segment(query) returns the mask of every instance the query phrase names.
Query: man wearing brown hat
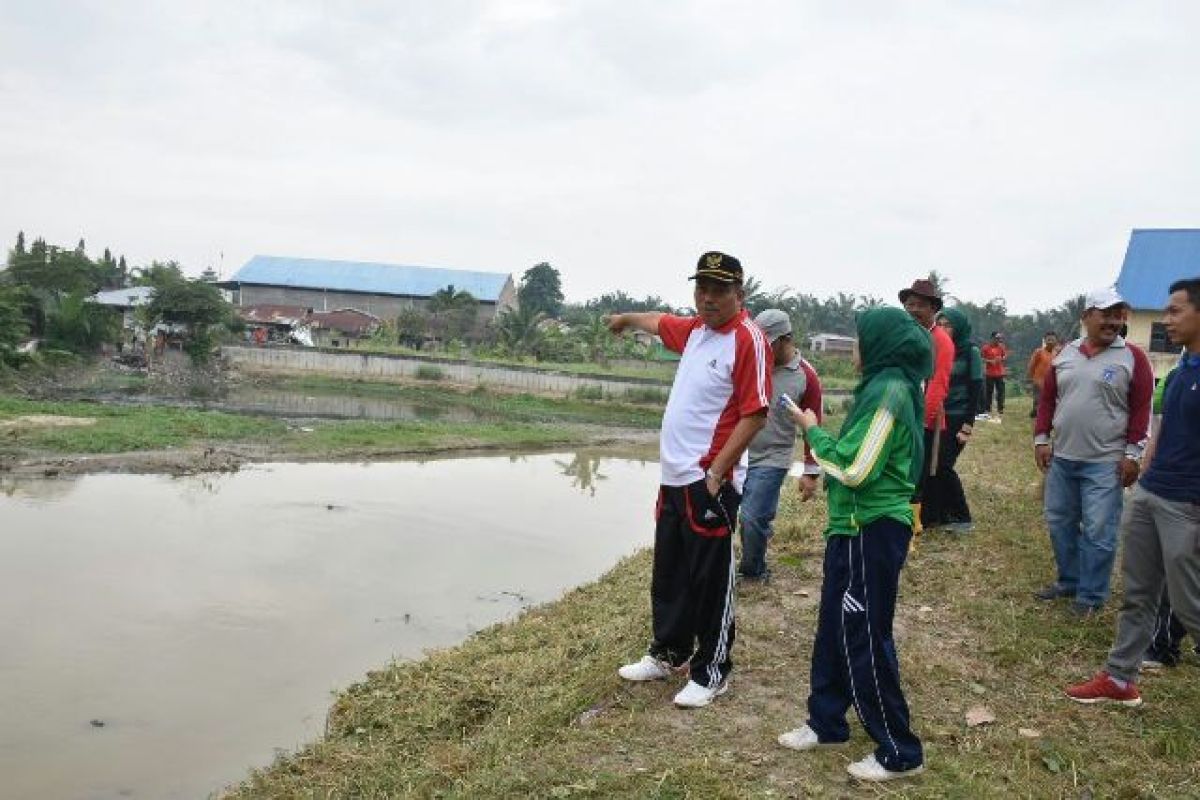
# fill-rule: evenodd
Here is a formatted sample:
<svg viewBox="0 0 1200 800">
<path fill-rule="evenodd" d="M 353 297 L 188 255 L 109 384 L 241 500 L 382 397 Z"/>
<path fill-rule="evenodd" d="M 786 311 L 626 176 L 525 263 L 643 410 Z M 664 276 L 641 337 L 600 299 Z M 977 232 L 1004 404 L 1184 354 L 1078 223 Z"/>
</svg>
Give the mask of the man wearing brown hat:
<svg viewBox="0 0 1200 800">
<path fill-rule="evenodd" d="M 654 556 L 651 590 L 653 637 L 645 657 L 618 670 L 623 679 L 640 682 L 669 678 L 673 671 L 688 668 L 691 679 L 673 699 L 678 707 L 702 707 L 727 690 L 734 636 L 734 566 L 732 540 L 747 467 L 746 448 L 765 423 L 771 397 L 771 355 L 764 335 L 743 308 L 743 269 L 737 258 L 715 251 L 702 254 L 693 275 L 696 317 L 685 317 L 655 312 L 613 314 L 605 320 L 611 332 L 619 334 L 629 327 L 660 336 L 666 348 L 682 354 L 661 424 L 660 447 L 661 481 L 657 504 Z"/>
<path fill-rule="evenodd" d="M 936 465 L 937 451 L 935 444 L 946 424 L 944 409 L 944 404 L 949 392 L 949 383 L 956 352 L 952 339 L 941 326 L 936 325 L 936 316 L 943 306 L 942 294 L 929 279 L 916 279 L 909 288 L 900 291 L 898 296 L 906 311 L 923 327 L 930 332 L 933 341 L 934 361 L 933 373 L 926 383 L 925 400 L 925 464 L 914 497 L 914 532 L 921 532 L 920 505 L 925 480 Z"/>
</svg>

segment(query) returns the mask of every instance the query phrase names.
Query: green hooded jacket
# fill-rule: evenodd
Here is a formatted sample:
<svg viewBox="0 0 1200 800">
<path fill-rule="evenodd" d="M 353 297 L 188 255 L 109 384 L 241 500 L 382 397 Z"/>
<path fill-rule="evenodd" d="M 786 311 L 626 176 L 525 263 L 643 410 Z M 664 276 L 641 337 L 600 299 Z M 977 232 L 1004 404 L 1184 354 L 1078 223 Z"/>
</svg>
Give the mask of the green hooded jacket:
<svg viewBox="0 0 1200 800">
<path fill-rule="evenodd" d="M 910 500 L 922 467 L 924 453 L 923 436 L 924 396 L 921 383 L 933 373 L 932 336 L 903 311 L 895 308 L 877 308 L 862 312 L 857 321 L 858 342 L 863 374 L 854 394 L 854 404 L 837 438 L 814 425 L 805 434 L 813 454 L 826 476 L 829 523 L 824 535 L 857 535 L 863 526 L 885 517 L 911 525 L 913 521 Z"/>
<path fill-rule="evenodd" d="M 947 307 L 938 313 L 949 321 L 953 333 L 952 337 L 956 352 L 950 376 L 949 392 L 944 405 L 947 418 L 974 416 L 973 411 L 970 407 L 971 383 L 984 381 L 984 367 L 979 347 L 971 341 L 971 325 L 965 314 L 956 308 Z"/>
</svg>

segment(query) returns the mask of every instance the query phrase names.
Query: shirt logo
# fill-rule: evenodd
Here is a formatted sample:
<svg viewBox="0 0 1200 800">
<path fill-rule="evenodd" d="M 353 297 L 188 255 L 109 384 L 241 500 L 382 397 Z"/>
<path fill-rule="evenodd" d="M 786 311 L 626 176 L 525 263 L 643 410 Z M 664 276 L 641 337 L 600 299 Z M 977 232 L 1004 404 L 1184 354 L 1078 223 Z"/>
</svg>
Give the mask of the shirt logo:
<svg viewBox="0 0 1200 800">
<path fill-rule="evenodd" d="M 1115 384 L 1116 374 L 1116 368 L 1111 366 L 1105 368 L 1102 373 L 1102 379 L 1106 384 L 1111 385 Z"/>
<path fill-rule="evenodd" d="M 717 359 L 714 358 L 708 362 L 708 367 L 713 370 L 717 370 Z"/>
</svg>

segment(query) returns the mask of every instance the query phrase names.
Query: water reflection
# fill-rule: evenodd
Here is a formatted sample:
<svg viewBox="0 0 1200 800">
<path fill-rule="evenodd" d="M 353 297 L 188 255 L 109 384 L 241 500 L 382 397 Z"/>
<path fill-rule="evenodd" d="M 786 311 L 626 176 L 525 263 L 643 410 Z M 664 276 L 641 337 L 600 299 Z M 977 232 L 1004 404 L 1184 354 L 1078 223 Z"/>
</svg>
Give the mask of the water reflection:
<svg viewBox="0 0 1200 800">
<path fill-rule="evenodd" d="M 405 420 L 474 422 L 480 420 L 480 415 L 472 409 L 452 405 L 438 406 L 422 405 L 385 397 L 367 397 L 342 394 L 323 394 L 261 388 L 242 388 L 230 392 L 222 400 L 207 404 L 210 408 L 242 413 L 262 413 L 286 417 L 381 420 Z"/>
<path fill-rule="evenodd" d="M 4 479 L 0 505 L 0 642 L 0 772 L 6 797 L 198 797 L 271 761 L 276 748 L 292 749 L 321 734 L 330 692 L 395 657 L 416 657 L 598 576 L 622 556 L 651 543 L 654 465 L 584 453 L 550 455 L 375 464 L 266 464 L 227 474 L 189 476 L 101 475 L 45 481 Z"/>
<path fill-rule="evenodd" d="M 0 493 L 10 498 L 17 497 L 33 500 L 47 501 L 64 498 L 73 492 L 77 486 L 78 476 L 63 476 L 50 479 L 43 477 L 24 475 L 7 475 L 0 478 Z"/>
<path fill-rule="evenodd" d="M 556 459 L 555 464 L 561 468 L 561 474 L 571 479 L 571 485 L 582 492 L 586 492 L 591 496 L 595 496 L 596 482 L 608 480 L 608 476 L 600 472 L 601 457 L 597 455 L 585 452 L 577 452 L 569 463 Z"/>
</svg>

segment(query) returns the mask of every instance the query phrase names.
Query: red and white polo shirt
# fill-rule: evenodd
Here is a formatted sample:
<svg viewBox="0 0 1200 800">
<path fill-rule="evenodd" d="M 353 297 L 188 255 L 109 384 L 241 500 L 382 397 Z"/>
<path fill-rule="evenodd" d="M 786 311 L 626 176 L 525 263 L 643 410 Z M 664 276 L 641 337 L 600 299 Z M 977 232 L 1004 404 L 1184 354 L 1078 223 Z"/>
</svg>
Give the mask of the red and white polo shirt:
<svg viewBox="0 0 1200 800">
<path fill-rule="evenodd" d="M 664 414 L 660 442 L 661 484 L 669 486 L 685 486 L 700 480 L 727 440 L 739 420 L 769 407 L 771 394 L 771 355 L 765 336 L 743 309 L 730 321 L 718 329 L 709 328 L 699 317 L 662 316 L 659 323 L 659 335 L 667 348 L 682 355 Z M 733 487 L 741 493 L 748 456 L 743 452 L 732 474 Z"/>
</svg>

